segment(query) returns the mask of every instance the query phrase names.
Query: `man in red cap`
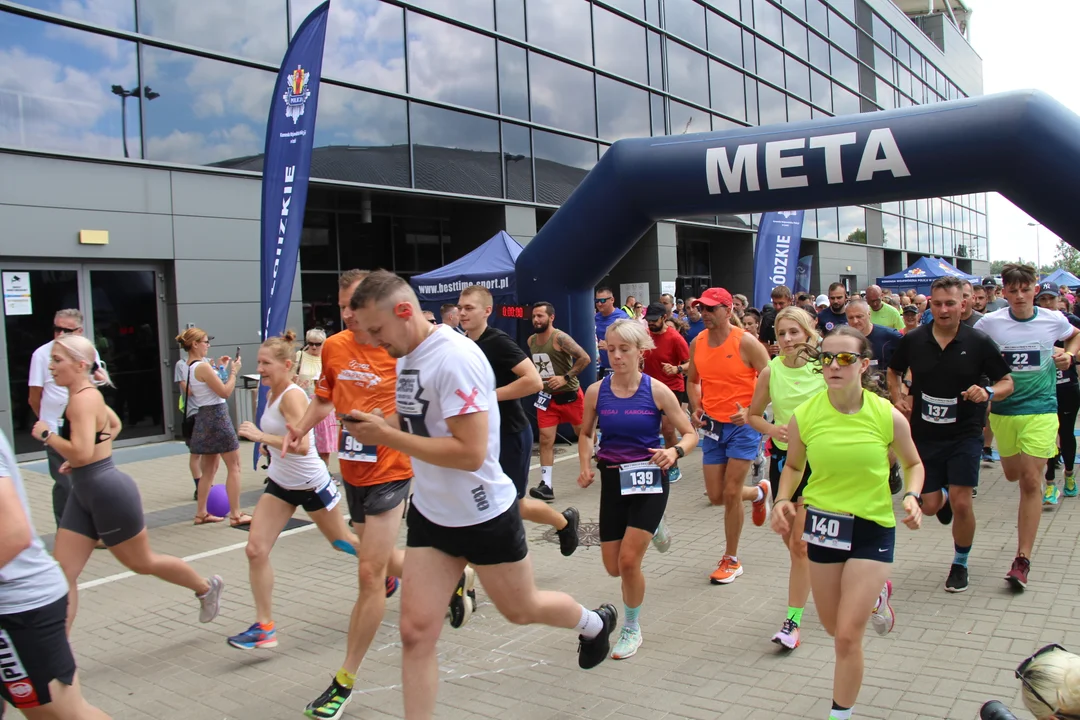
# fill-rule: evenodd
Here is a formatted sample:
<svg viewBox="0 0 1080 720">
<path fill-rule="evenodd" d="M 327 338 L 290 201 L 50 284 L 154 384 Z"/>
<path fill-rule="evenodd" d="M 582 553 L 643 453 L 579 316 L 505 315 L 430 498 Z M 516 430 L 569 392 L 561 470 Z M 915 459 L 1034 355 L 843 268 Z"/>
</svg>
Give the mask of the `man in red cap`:
<svg viewBox="0 0 1080 720">
<path fill-rule="evenodd" d="M 695 424 L 703 429 L 703 469 L 707 495 L 713 505 L 724 505 L 726 550 L 710 579 L 713 584 L 728 584 L 744 572 L 737 554 L 743 522 L 743 501 L 753 501 L 753 523 L 759 526 L 764 525 L 768 517 L 771 487 L 766 478 L 753 487 L 743 486 L 749 469 L 758 454 L 762 436 L 745 422 L 758 375 L 769 362 L 768 352 L 758 340 L 730 322 L 733 304 L 732 294 L 722 288 L 709 288 L 694 302 L 701 310 L 706 330 L 691 343 L 687 389 Z"/>
</svg>

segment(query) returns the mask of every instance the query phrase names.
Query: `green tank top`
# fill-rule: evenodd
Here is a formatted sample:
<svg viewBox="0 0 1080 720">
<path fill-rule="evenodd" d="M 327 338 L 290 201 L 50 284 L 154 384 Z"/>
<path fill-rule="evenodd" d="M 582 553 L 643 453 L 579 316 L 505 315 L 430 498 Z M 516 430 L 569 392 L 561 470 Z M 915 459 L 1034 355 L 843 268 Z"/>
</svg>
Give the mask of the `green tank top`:
<svg viewBox="0 0 1080 720">
<path fill-rule="evenodd" d="M 555 330 L 544 344 L 536 344 L 537 335 L 529 336 L 528 344 L 533 362 L 545 384 L 545 391 L 551 392 L 547 387 L 547 379 L 556 376 L 567 375 L 574 365 L 573 356 L 563 350 L 556 350 L 555 345 L 555 340 L 563 331 Z M 578 378 L 575 376 L 565 385 L 558 389 L 558 393 L 577 392 L 580 385 Z"/>
<path fill-rule="evenodd" d="M 822 374 L 816 371 L 813 363 L 806 362 L 802 367 L 792 368 L 785 365 L 782 356 L 777 356 L 770 361 L 769 390 L 775 425 L 782 426 L 787 425 L 796 408 L 815 395 L 827 388 Z M 775 446 L 782 450 L 787 450 L 787 443 L 778 442 L 775 438 L 771 440 Z"/>
<path fill-rule="evenodd" d="M 827 392 L 821 392 L 798 407 L 794 412 L 799 428 L 800 437 L 805 444 L 811 473 L 803 497 L 806 504 L 825 511 L 848 513 L 885 527 L 895 527 L 895 519 L 889 487 L 889 448 L 893 440 L 893 407 L 888 401 L 864 389 L 862 409 L 853 415 L 842 414 L 832 406 Z"/>
</svg>

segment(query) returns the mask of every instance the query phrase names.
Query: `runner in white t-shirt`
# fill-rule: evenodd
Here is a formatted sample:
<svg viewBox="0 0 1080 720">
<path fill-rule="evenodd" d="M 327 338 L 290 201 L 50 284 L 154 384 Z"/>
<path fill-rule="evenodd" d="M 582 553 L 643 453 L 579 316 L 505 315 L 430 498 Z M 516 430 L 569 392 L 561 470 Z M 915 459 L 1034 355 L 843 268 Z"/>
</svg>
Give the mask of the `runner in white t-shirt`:
<svg viewBox="0 0 1080 720">
<path fill-rule="evenodd" d="M 608 603 L 591 612 L 565 593 L 537 591 L 513 482 L 502 472 L 498 460 L 500 448 L 499 417 L 494 373 L 477 344 L 447 327 L 433 327 L 421 314 L 418 300 L 406 280 L 383 270 L 364 278 L 351 302 L 359 326 L 398 361 L 397 408 L 401 429 L 391 427 L 380 415 L 355 411 L 343 422 L 358 442 L 392 448 L 412 457 L 415 478 L 413 500 L 408 511 L 407 549 L 402 586 L 401 621 L 405 718 L 415 720 L 433 717 L 438 681 L 436 646 L 446 608 L 445 598 L 453 593 L 467 562 L 472 564 L 496 608 L 514 624 L 540 623 L 579 631 L 579 666 L 588 669 L 605 660 L 610 649 L 609 637 L 616 627 L 617 611 Z"/>
</svg>

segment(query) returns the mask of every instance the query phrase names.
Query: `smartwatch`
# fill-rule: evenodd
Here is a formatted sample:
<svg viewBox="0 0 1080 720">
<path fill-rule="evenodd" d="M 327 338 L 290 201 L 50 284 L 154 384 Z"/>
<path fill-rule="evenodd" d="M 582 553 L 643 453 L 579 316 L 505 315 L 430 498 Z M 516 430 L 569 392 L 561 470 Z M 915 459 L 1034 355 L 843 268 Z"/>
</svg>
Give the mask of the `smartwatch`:
<svg viewBox="0 0 1080 720">
<path fill-rule="evenodd" d="M 675 445 L 674 448 L 679 459 L 684 458 L 686 454 L 682 447 L 678 445 Z"/>
<path fill-rule="evenodd" d="M 46 429 L 40 434 L 40 439 L 43 443 L 47 442 L 48 437 L 52 434 L 50 430 Z"/>
<path fill-rule="evenodd" d="M 902 499 L 906 499 L 909 496 L 914 497 L 918 502 L 921 498 L 919 493 L 912 492 L 910 491 L 905 493 Z"/>
<path fill-rule="evenodd" d="M 564 374 L 563 379 L 569 384 L 572 380 L 572 376 L 569 374 Z"/>
<path fill-rule="evenodd" d="M 995 393 L 991 386 L 987 386 L 983 388 L 988 394 L 988 402 L 992 401 Z"/>
</svg>

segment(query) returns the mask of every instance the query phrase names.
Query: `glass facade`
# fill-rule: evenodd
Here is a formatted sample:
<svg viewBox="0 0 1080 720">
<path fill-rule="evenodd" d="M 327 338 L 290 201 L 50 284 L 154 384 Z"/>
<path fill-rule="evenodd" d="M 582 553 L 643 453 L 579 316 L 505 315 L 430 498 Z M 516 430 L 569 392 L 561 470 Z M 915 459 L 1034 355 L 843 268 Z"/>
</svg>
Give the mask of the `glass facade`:
<svg viewBox="0 0 1080 720">
<path fill-rule="evenodd" d="M 328 30 L 312 178 L 553 205 L 563 202 L 610 143 L 625 137 L 707 131 L 889 109 L 963 97 L 956 85 L 906 40 L 920 31 L 911 23 L 897 30 L 876 11 L 887 0 L 413 0 L 392 4 L 377 0 L 334 0 Z M 0 146 L 258 170 L 274 73 L 290 34 L 319 0 L 22 0 L 23 9 L 0 6 L 0 56 L 13 71 L 0 76 Z M 987 260 L 985 196 L 974 194 L 877 206 L 886 248 Z M 859 206 L 809 212 L 806 237 L 865 243 L 878 216 Z M 434 258 L 423 233 L 406 233 L 417 250 L 411 262 Z M 66 27 L 34 14 L 38 10 L 67 17 Z M 740 216 L 721 216 L 714 223 L 746 227 Z"/>
</svg>

